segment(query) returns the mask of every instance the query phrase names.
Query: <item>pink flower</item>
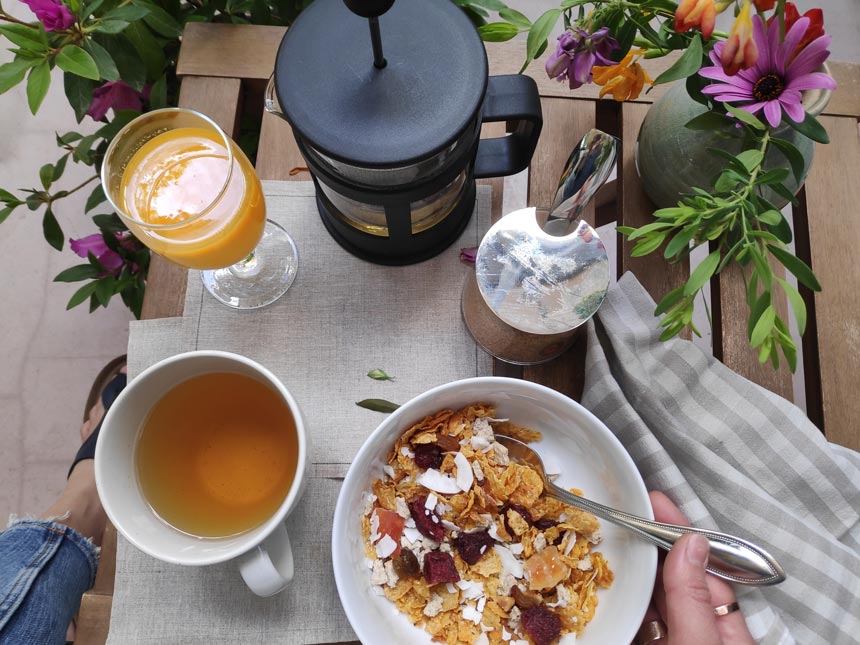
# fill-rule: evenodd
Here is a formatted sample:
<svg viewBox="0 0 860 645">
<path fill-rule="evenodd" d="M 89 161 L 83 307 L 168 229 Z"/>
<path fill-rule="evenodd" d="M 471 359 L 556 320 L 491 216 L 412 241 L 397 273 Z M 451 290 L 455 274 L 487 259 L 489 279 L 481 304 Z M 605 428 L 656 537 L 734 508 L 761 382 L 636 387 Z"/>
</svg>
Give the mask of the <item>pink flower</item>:
<svg viewBox="0 0 860 645">
<path fill-rule="evenodd" d="M 69 8 L 64 5 L 58 0 L 20 0 L 31 9 L 36 16 L 38 20 L 42 22 L 46 31 L 66 30 L 74 24 L 75 19 Z"/>
<path fill-rule="evenodd" d="M 465 263 L 474 265 L 476 258 L 478 247 L 464 247 L 460 249 L 460 253 L 459 257 L 460 261 Z"/>
<path fill-rule="evenodd" d="M 820 89 L 835 89 L 836 83 L 829 75 L 815 71 L 830 55 L 828 48 L 831 36 L 823 35 L 810 42 L 796 57 L 792 58 L 810 23 L 807 17 L 799 19 L 788 31 L 783 42 L 779 43 L 779 30 L 775 25 L 769 29 L 758 15 L 753 20 L 754 37 L 760 56 L 752 68 L 740 70 L 737 74 L 730 76 L 723 70 L 721 62 L 724 43 L 717 43 L 709 56 L 714 66 L 701 69 L 699 75 L 718 81 L 705 87 L 702 91 L 717 101 L 734 103 L 752 113 L 762 110 L 767 121 L 773 128 L 780 124 L 783 112 L 795 122 L 804 121 L 805 113 L 801 103 L 801 90 Z"/>
<path fill-rule="evenodd" d="M 83 258 L 87 258 L 91 252 L 102 266 L 109 273 L 115 273 L 123 264 L 123 259 L 115 252 L 108 247 L 103 238 L 102 233 L 98 232 L 76 240 L 70 239 L 71 250 Z M 121 239 L 118 234 L 116 238 Z"/>
<path fill-rule="evenodd" d="M 93 91 L 93 100 L 87 114 L 97 121 L 104 118 L 109 109 L 142 111 L 142 99 L 147 97 L 148 91 L 146 90 L 142 93 L 135 90 L 124 82 L 125 81 L 108 81 Z"/>
</svg>

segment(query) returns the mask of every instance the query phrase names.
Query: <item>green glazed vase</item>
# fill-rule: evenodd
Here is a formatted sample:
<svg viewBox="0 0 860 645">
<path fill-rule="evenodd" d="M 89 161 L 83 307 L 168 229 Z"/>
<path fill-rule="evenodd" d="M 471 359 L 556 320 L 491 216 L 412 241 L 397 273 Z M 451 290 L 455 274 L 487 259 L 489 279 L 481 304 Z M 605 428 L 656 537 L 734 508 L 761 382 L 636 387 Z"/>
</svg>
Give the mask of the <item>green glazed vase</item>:
<svg viewBox="0 0 860 645">
<path fill-rule="evenodd" d="M 691 188 L 696 187 L 709 191 L 713 190 L 714 182 L 724 167 L 726 161 L 708 151 L 708 148 L 720 148 L 732 154 L 738 154 L 747 147 L 743 131 L 731 125 L 718 130 L 695 131 L 684 127 L 691 119 L 705 112 L 707 108 L 689 97 L 684 82 L 676 82 L 650 107 L 640 129 L 636 152 L 636 163 L 644 191 L 659 208 L 674 206 L 683 195 L 691 193 Z M 784 183 L 793 194 L 800 189 L 812 163 L 814 142 L 786 124 L 777 129 L 774 135 L 794 143 L 805 159 L 803 175 L 798 183 L 792 173 Z M 831 96 L 831 91 L 804 91 L 803 105 L 807 112 L 817 116 L 824 110 Z M 764 162 L 765 170 L 779 167 L 790 168 L 787 160 L 777 148 L 770 146 Z M 786 200 L 767 188 L 762 195 L 780 209 L 787 204 Z"/>
</svg>

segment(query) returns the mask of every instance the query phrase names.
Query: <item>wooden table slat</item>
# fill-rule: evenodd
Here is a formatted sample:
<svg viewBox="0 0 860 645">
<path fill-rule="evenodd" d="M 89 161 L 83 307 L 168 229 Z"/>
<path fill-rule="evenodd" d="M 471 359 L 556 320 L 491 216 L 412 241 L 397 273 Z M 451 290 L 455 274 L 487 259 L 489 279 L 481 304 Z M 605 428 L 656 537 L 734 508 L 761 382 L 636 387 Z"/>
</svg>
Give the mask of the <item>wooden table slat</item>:
<svg viewBox="0 0 860 645">
<path fill-rule="evenodd" d="M 860 198 L 860 185 L 857 174 L 860 167 L 860 144 L 857 121 L 852 118 L 825 117 L 822 121 L 830 136 L 831 144 L 816 146 L 815 157 L 805 191 L 809 222 L 809 241 L 811 249 L 811 264 L 824 290 L 815 295 L 815 307 L 824 429 L 829 440 L 856 450 L 860 449 L 860 398 L 855 390 L 860 369 L 860 272 L 857 268 L 857 254 L 860 247 L 860 224 L 856 216 Z"/>
</svg>

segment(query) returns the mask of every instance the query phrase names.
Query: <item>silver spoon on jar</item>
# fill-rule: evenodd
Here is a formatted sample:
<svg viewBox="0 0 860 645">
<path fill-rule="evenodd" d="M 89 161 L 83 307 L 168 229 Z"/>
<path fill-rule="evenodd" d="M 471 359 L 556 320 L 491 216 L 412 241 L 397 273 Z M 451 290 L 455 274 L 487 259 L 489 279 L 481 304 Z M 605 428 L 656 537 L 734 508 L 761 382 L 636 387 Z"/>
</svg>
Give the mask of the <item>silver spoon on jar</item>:
<svg viewBox="0 0 860 645">
<path fill-rule="evenodd" d="M 666 550 L 670 550 L 677 540 L 686 533 L 697 532 L 709 540 L 710 552 L 707 571 L 716 576 L 734 583 L 752 586 L 764 586 L 778 584 L 786 579 L 784 571 L 775 559 L 764 549 L 741 538 L 715 531 L 688 526 L 673 525 L 643 518 L 611 508 L 571 493 L 552 483 L 548 478 L 541 458 L 531 447 L 516 439 L 497 434 L 495 440 L 507 448 L 509 456 L 513 461 L 530 466 L 542 479 L 546 494 L 572 506 L 631 530 L 647 540 Z"/>
</svg>

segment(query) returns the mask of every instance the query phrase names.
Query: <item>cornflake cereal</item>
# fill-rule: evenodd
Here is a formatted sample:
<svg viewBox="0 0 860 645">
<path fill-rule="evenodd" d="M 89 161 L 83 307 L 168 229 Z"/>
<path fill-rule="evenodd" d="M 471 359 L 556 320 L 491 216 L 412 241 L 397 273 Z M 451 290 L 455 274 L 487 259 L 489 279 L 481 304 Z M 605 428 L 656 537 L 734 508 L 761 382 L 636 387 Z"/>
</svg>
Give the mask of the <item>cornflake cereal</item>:
<svg viewBox="0 0 860 645">
<path fill-rule="evenodd" d="M 596 517 L 544 495 L 542 480 L 532 469 L 509 460 L 506 448 L 494 440 L 496 432 L 527 442 L 540 440 L 540 433 L 494 418 L 494 406 L 477 402 L 457 411 L 443 410 L 412 426 L 398 439 L 388 457 L 384 476 L 373 483 L 371 493 L 366 493 L 362 529 L 374 592 L 386 595 L 415 625 L 423 627 L 435 641 L 449 644 L 506 645 L 550 645 L 569 633 L 580 634 L 593 616 L 598 602 L 597 589 L 609 587 L 614 575 L 600 552 L 591 550 L 601 539 Z"/>
</svg>

